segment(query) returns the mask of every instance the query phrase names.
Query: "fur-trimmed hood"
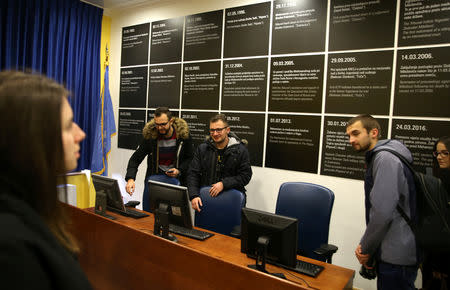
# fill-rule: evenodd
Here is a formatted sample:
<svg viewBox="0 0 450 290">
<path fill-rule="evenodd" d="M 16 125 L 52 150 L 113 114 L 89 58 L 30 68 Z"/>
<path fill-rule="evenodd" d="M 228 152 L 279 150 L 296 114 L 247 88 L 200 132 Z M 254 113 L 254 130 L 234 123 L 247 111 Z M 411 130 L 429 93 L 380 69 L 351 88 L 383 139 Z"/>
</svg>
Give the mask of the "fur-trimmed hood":
<svg viewBox="0 0 450 290">
<path fill-rule="evenodd" d="M 188 139 L 189 137 L 189 128 L 187 122 L 181 118 L 173 117 L 174 121 L 172 126 L 174 127 L 176 134 L 177 139 Z M 146 139 L 157 139 L 158 135 L 158 132 L 156 128 L 154 119 L 153 119 L 145 125 L 143 129 L 143 137 Z"/>
</svg>

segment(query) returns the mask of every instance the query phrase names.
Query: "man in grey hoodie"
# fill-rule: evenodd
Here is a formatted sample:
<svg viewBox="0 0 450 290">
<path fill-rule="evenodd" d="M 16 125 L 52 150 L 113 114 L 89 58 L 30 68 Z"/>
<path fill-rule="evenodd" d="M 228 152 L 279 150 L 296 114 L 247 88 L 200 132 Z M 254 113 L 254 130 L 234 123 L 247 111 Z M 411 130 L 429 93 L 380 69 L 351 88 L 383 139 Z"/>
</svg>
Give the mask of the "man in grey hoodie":
<svg viewBox="0 0 450 290">
<path fill-rule="evenodd" d="M 386 151 L 382 151 L 383 147 L 397 151 L 412 162 L 412 156 L 410 152 L 403 144 L 396 140 L 380 140 L 380 126 L 376 119 L 369 115 L 359 115 L 349 120 L 346 131 L 352 146 L 357 152 L 364 152 L 367 166 L 364 185 L 365 191 L 366 229 L 355 251 L 355 255 L 361 264 L 370 269 L 371 260 L 376 260 L 377 284 L 377 289 L 415 289 L 414 284 L 417 274 L 418 263 L 417 252 L 414 234 L 409 226 L 396 209 L 397 205 L 401 206 L 408 216 L 413 220 L 415 219 L 415 188 L 411 172 L 403 165 L 399 158 Z"/>
</svg>

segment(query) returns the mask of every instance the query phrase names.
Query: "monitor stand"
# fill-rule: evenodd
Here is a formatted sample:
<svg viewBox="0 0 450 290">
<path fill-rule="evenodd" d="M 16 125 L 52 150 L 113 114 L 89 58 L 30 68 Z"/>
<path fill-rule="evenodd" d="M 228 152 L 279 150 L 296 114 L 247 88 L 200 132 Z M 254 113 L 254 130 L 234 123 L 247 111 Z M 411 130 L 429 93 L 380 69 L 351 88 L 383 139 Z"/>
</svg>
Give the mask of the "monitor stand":
<svg viewBox="0 0 450 290">
<path fill-rule="evenodd" d="M 256 261 L 255 265 L 248 265 L 248 267 L 280 278 L 286 279 L 285 275 L 282 273 L 270 273 L 266 270 L 265 266 L 266 264 L 267 248 L 269 244 L 270 240 L 267 236 L 260 236 L 262 237 L 258 237 L 257 244 L 257 250 Z"/>
<path fill-rule="evenodd" d="M 154 217 L 155 217 L 154 226 L 154 234 L 162 237 L 163 238 L 170 240 L 174 242 L 178 242 L 177 238 L 169 233 L 169 205 L 164 203 L 160 203 L 159 208 L 155 210 Z"/>
</svg>

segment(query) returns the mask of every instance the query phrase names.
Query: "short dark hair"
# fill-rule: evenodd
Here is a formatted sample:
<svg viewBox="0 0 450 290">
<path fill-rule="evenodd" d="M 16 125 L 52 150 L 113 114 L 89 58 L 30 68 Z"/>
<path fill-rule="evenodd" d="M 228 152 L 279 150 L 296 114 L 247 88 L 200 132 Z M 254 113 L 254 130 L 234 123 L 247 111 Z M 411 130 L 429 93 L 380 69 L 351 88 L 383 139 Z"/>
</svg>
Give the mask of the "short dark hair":
<svg viewBox="0 0 450 290">
<path fill-rule="evenodd" d="M 369 133 L 372 129 L 376 129 L 378 130 L 378 134 L 377 138 L 378 140 L 381 136 L 381 128 L 379 123 L 375 118 L 368 114 L 361 114 L 352 118 L 348 121 L 347 128 L 355 123 L 359 121 L 361 121 L 363 127 L 366 129 L 367 133 Z"/>
<path fill-rule="evenodd" d="M 172 117 L 172 113 L 169 109 L 168 107 L 160 107 L 156 109 L 154 115 L 155 117 L 159 117 L 163 114 L 167 114 L 165 115 L 167 116 L 169 121 L 170 121 Z"/>
<path fill-rule="evenodd" d="M 220 121 L 222 121 L 227 127 L 228 125 L 227 119 L 226 115 L 222 114 L 218 114 L 214 116 L 210 119 L 210 123 L 214 123 Z"/>
</svg>

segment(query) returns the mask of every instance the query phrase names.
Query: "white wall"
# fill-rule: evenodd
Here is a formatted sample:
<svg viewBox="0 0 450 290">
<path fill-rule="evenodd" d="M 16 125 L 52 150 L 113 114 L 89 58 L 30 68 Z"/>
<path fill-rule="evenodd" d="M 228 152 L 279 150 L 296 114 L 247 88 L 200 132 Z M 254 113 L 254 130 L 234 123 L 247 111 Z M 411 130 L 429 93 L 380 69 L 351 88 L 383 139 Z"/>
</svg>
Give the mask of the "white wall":
<svg viewBox="0 0 450 290">
<path fill-rule="evenodd" d="M 335 202 L 331 220 L 329 242 L 338 246 L 340 250 L 333 256 L 333 264 L 356 270 L 354 286 L 363 289 L 376 289 L 375 281 L 369 281 L 361 278 L 358 273 L 359 265 L 354 255 L 354 251 L 365 228 L 364 217 L 364 201 L 363 182 L 354 180 L 283 170 L 257 167 L 253 167 L 253 178 L 247 187 L 248 193 L 247 207 L 274 212 L 278 189 L 281 183 L 288 181 L 303 181 L 321 184 L 331 189 L 335 194 Z M 204 12 L 256 3 L 261 1 L 244 0 L 236 1 L 202 0 L 180 1 L 168 1 L 148 7 L 131 8 L 127 10 L 113 11 L 107 11 L 112 20 L 111 34 L 110 89 L 117 122 L 118 116 L 121 45 L 121 33 L 122 27 Z M 127 163 L 133 151 L 117 148 L 117 137 L 113 137 L 112 150 L 110 155 L 109 172 L 125 175 Z M 143 187 L 143 180 L 146 168 L 146 161 L 144 160 L 139 168 L 136 185 L 135 200 L 141 200 Z"/>
</svg>

